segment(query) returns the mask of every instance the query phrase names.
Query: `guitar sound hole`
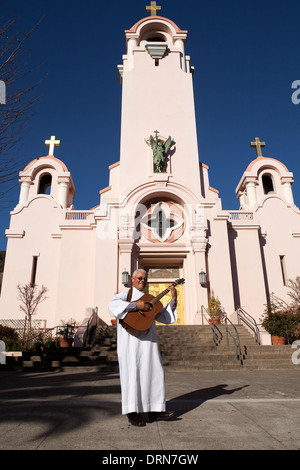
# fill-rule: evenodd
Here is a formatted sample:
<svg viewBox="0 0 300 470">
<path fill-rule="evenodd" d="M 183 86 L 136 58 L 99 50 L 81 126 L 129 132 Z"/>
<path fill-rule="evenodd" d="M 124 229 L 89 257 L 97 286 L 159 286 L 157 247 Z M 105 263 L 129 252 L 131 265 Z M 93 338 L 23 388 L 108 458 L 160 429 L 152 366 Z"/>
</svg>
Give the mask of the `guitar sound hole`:
<svg viewBox="0 0 300 470">
<path fill-rule="evenodd" d="M 154 309 L 153 308 L 153 306 L 150 302 L 146 302 L 146 304 L 150 306 L 150 310 Z"/>
</svg>

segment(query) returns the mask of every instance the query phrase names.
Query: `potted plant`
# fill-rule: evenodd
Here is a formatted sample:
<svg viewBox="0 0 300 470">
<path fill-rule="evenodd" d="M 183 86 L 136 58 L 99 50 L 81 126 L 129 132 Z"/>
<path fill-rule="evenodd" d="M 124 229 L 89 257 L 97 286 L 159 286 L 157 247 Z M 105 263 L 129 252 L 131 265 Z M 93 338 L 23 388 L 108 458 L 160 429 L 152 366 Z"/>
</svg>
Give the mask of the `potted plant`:
<svg viewBox="0 0 300 470">
<path fill-rule="evenodd" d="M 295 312 L 293 307 L 278 299 L 273 296 L 271 301 L 266 307 L 262 320 L 262 325 L 265 330 L 271 335 L 271 341 L 273 345 L 284 345 L 286 341 L 292 339 L 296 328 L 299 323 L 299 313 Z"/>
<path fill-rule="evenodd" d="M 267 310 L 263 318 L 262 325 L 265 330 L 271 335 L 271 341 L 273 345 L 284 345 L 286 341 L 286 337 L 288 332 L 287 329 L 287 321 L 286 314 L 280 312 L 276 312 L 269 310 L 267 306 Z"/>
<path fill-rule="evenodd" d="M 214 295 L 214 291 L 212 290 L 209 302 L 208 303 L 208 308 L 207 310 L 211 318 L 209 320 L 210 323 L 219 324 L 220 322 L 220 317 L 222 310 L 222 306 L 220 301 L 219 298 Z"/>
<path fill-rule="evenodd" d="M 66 323 L 62 322 L 62 325 L 58 331 L 58 343 L 60 347 L 71 347 L 73 343 L 75 329 L 76 327 L 76 322 L 74 321 L 72 322 L 68 322 Z"/>
<path fill-rule="evenodd" d="M 272 344 L 285 344 L 286 342 L 291 343 L 296 340 L 300 339 L 300 278 L 298 275 L 295 280 L 289 280 L 287 286 L 290 290 L 286 294 L 291 298 L 292 302 L 288 303 L 274 295 L 274 293 L 271 294 L 270 301 L 265 310 L 262 319 L 262 325 L 271 336 L 271 340 Z"/>
</svg>

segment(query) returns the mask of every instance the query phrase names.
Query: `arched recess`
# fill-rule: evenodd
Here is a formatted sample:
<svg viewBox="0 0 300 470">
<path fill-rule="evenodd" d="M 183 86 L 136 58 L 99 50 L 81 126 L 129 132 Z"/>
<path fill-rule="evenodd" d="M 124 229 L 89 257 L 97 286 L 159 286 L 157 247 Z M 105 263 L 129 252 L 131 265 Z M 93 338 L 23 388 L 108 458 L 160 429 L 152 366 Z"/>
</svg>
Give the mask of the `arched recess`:
<svg viewBox="0 0 300 470">
<path fill-rule="evenodd" d="M 273 179 L 272 175 L 268 173 L 264 173 L 262 176 L 262 181 L 263 191 L 265 195 L 268 194 L 273 193 L 275 192 L 275 188 Z"/>
<path fill-rule="evenodd" d="M 49 172 L 45 173 L 40 176 L 37 194 L 46 194 L 50 195 L 51 193 L 52 180 L 52 176 Z"/>
</svg>

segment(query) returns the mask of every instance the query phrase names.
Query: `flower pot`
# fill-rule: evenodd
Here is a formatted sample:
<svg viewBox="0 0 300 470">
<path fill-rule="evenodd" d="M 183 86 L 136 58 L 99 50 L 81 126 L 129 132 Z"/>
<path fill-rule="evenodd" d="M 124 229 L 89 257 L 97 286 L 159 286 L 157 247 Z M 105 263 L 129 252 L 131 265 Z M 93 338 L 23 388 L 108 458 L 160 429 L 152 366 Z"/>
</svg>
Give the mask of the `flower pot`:
<svg viewBox="0 0 300 470">
<path fill-rule="evenodd" d="M 285 345 L 285 337 L 275 336 L 272 335 L 271 338 L 272 345 Z"/>
<path fill-rule="evenodd" d="M 73 342 L 73 338 L 69 338 L 59 337 L 58 340 L 59 346 L 62 347 L 72 347 Z"/>
<path fill-rule="evenodd" d="M 220 324 L 220 318 L 212 318 L 214 319 L 209 319 L 209 323 L 211 324 L 215 324 L 216 325 Z"/>
</svg>

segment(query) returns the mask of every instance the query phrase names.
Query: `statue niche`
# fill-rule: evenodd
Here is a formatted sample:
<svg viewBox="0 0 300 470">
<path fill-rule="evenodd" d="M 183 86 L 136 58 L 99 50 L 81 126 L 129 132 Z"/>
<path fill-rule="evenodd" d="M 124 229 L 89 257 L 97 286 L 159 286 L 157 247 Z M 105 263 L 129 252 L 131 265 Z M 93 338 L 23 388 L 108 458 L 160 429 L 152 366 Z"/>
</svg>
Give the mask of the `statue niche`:
<svg viewBox="0 0 300 470">
<path fill-rule="evenodd" d="M 155 173 L 162 173 L 166 171 L 167 156 L 171 146 L 172 139 L 170 135 L 165 142 L 159 139 L 158 136 L 159 132 L 155 130 L 155 138 L 151 135 L 149 139 L 150 144 L 153 152 L 153 164 Z"/>
</svg>

